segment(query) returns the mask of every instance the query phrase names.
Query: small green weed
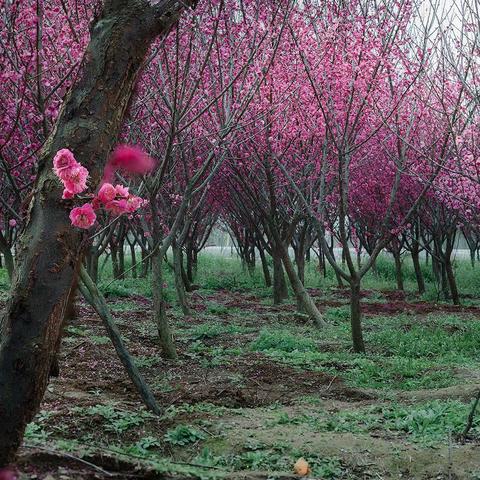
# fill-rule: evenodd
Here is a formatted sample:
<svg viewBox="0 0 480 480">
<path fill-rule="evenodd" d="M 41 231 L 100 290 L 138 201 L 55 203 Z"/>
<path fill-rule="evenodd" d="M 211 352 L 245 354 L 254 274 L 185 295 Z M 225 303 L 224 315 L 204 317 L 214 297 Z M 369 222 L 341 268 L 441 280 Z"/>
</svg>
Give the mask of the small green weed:
<svg viewBox="0 0 480 480">
<path fill-rule="evenodd" d="M 137 427 L 143 424 L 147 418 L 152 418 L 153 415 L 143 410 L 133 412 L 117 409 L 114 404 L 102 405 L 99 404 L 85 409 L 81 408 L 73 409 L 76 413 L 85 413 L 91 416 L 98 416 L 103 417 L 106 421 L 105 430 L 119 434 L 123 433 L 133 427 Z"/>
<path fill-rule="evenodd" d="M 160 360 L 158 359 L 160 358 L 143 356 L 139 356 L 134 359 L 135 363 L 138 368 L 149 368 L 154 366 L 158 364 Z"/>
<path fill-rule="evenodd" d="M 307 352 L 317 350 L 316 342 L 312 339 L 293 334 L 293 333 L 287 330 L 280 330 L 263 329 L 260 333 L 257 339 L 250 344 L 250 348 L 255 351 L 269 351 L 292 352 Z"/>
<path fill-rule="evenodd" d="M 88 330 L 85 327 L 77 326 L 70 325 L 65 328 L 66 333 L 73 335 L 81 336 L 85 336 L 88 334 Z"/>
<path fill-rule="evenodd" d="M 205 433 L 189 425 L 179 425 L 173 429 L 167 431 L 167 432 L 164 436 L 164 440 L 172 445 L 179 446 L 184 446 L 205 439 L 206 437 Z"/>
<path fill-rule="evenodd" d="M 229 307 L 226 306 L 215 302 L 208 302 L 207 305 L 206 311 L 211 314 L 214 315 L 227 315 L 231 312 L 230 311 Z"/>
<path fill-rule="evenodd" d="M 105 345 L 109 343 L 110 343 L 110 338 L 106 336 L 101 336 L 93 335 L 88 338 L 96 345 Z"/>
</svg>

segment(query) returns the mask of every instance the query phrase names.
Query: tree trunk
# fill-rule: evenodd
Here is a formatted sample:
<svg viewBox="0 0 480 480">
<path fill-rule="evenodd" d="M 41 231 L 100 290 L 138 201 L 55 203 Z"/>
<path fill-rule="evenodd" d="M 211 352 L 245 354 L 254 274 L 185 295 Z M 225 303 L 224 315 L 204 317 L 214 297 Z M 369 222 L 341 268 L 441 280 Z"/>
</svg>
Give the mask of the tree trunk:
<svg viewBox="0 0 480 480">
<path fill-rule="evenodd" d="M 305 253 L 303 248 L 300 248 L 296 253 L 295 257 L 295 261 L 297 268 L 297 274 L 302 284 L 305 284 Z"/>
<path fill-rule="evenodd" d="M 120 271 L 118 255 L 117 244 L 112 241 L 110 244 L 111 257 L 112 267 L 112 274 L 114 279 L 119 279 L 120 277 Z"/>
<path fill-rule="evenodd" d="M 118 279 L 124 279 L 125 277 L 125 260 L 124 243 L 121 239 L 117 245 L 118 259 Z"/>
<path fill-rule="evenodd" d="M 470 248 L 470 260 L 472 268 L 476 267 L 475 266 L 475 248 Z"/>
<path fill-rule="evenodd" d="M 62 201 L 62 187 L 52 170 L 52 158 L 61 148 L 68 148 L 74 152 L 76 159 L 90 170 L 92 188 L 98 184 L 103 174 L 103 166 L 120 130 L 141 67 L 150 44 L 154 37 L 169 28 L 179 15 L 179 2 L 165 2 L 157 6 L 141 0 L 107 1 L 101 14 L 91 28 L 91 37 L 74 85 L 63 103 L 55 128 L 41 151 L 38 164 L 38 173 L 28 211 L 26 227 L 18 242 L 17 265 L 13 278 L 11 293 L 1 320 L 0 335 L 0 467 L 12 461 L 21 442 L 26 425 L 32 420 L 38 409 L 46 388 L 50 369 L 61 334 L 64 310 L 81 258 L 81 254 L 89 235 L 72 227 L 69 218 L 72 201 Z"/>
<path fill-rule="evenodd" d="M 288 296 L 288 290 L 287 285 L 285 279 L 284 271 L 281 257 L 279 253 L 275 251 L 272 252 L 273 264 L 273 301 L 275 305 L 281 304 Z"/>
<path fill-rule="evenodd" d="M 300 308 L 301 312 L 307 314 L 312 319 L 316 326 L 320 328 L 326 326 L 326 322 L 324 320 L 322 315 L 317 308 L 298 276 L 288 253 L 288 249 L 285 245 L 281 247 L 282 261 L 297 299 L 297 304 Z"/>
<path fill-rule="evenodd" d="M 373 262 L 372 263 L 372 267 L 371 265 L 372 273 L 375 275 L 373 276 L 378 276 L 377 258 L 379 257 L 375 258 Z M 371 253 L 372 252 L 369 252 L 369 256 Z"/>
<path fill-rule="evenodd" d="M 186 271 L 184 266 L 183 253 L 182 249 L 180 249 L 180 263 L 182 279 L 186 292 L 192 292 L 194 289 L 189 279 Z"/>
<path fill-rule="evenodd" d="M 254 278 L 256 266 L 256 264 L 255 245 L 252 243 L 247 246 L 246 250 L 246 262 L 249 274 L 251 278 Z"/>
<path fill-rule="evenodd" d="M 425 283 L 423 273 L 421 268 L 418 249 L 412 248 L 411 255 L 415 273 L 418 289 L 419 296 L 425 294 Z"/>
<path fill-rule="evenodd" d="M 311 245 L 309 242 L 308 246 L 309 245 L 305 252 L 305 261 L 308 263 L 310 263 L 311 259 Z"/>
<path fill-rule="evenodd" d="M 402 264 L 401 259 L 400 252 L 394 249 L 393 253 L 395 265 L 395 272 L 397 288 L 398 290 L 403 291 L 404 289 L 403 277 L 402 268 Z"/>
<path fill-rule="evenodd" d="M 259 248 L 259 255 L 261 260 L 263 275 L 264 275 L 265 285 L 267 288 L 272 286 L 272 281 L 270 272 L 267 260 L 263 248 Z"/>
<path fill-rule="evenodd" d="M 321 275 L 325 278 L 327 273 L 326 270 L 325 256 L 322 248 L 319 242 L 318 249 L 319 247 L 318 258 L 318 270 Z"/>
<path fill-rule="evenodd" d="M 182 273 L 182 266 L 181 251 L 179 246 L 175 244 L 172 244 L 173 258 L 174 274 L 174 278 L 178 301 L 184 315 L 186 316 L 191 315 L 191 312 L 188 303 L 185 291 L 185 286 L 183 282 Z"/>
<path fill-rule="evenodd" d="M 82 266 L 80 273 L 81 279 L 80 289 L 87 302 L 93 307 L 103 322 L 112 343 L 121 362 L 125 368 L 129 377 L 137 390 L 146 406 L 159 416 L 162 412 L 155 399 L 153 394 L 147 385 L 144 380 L 122 340 L 120 332 L 115 324 L 105 299 L 86 271 Z"/>
<path fill-rule="evenodd" d="M 353 279 L 350 286 L 351 288 L 351 323 L 352 339 L 354 352 L 359 353 L 365 353 L 365 348 L 362 331 L 361 310 L 360 281 L 355 279 Z"/>
<path fill-rule="evenodd" d="M 169 359 L 177 359 L 177 354 L 172 333 L 168 321 L 166 311 L 166 306 L 164 298 L 163 273 L 163 253 L 157 251 L 151 256 L 152 264 L 152 280 L 153 302 L 153 309 L 154 319 L 156 324 L 159 337 L 159 344 L 162 352 L 162 356 Z"/>
<path fill-rule="evenodd" d="M 344 286 L 343 280 L 341 276 L 337 271 L 337 270 L 333 269 L 336 279 L 338 288 L 343 288 Z M 335 252 L 334 250 L 333 239 L 331 243 L 328 247 L 330 252 L 330 253 L 333 258 L 335 258 Z M 342 252 L 342 264 L 345 265 L 345 257 L 343 249 Z M 325 268 L 325 273 L 326 271 L 326 263 L 324 258 Z"/>
<path fill-rule="evenodd" d="M 191 247 L 187 245 L 186 252 L 186 272 L 188 279 L 190 283 L 193 283 L 194 279 L 193 266 L 193 251 Z"/>
<path fill-rule="evenodd" d="M 446 241 L 445 252 L 445 271 L 448 283 L 450 293 L 451 293 L 452 302 L 456 305 L 460 305 L 460 299 L 455 277 L 452 264 L 451 258 L 454 246 L 455 237 L 455 233 L 448 236 Z"/>
<path fill-rule="evenodd" d="M 150 259 L 151 258 L 147 257 L 149 252 L 146 248 L 142 247 L 141 254 L 142 263 L 141 264 L 140 278 L 145 278 L 147 277 L 150 263 Z"/>
<path fill-rule="evenodd" d="M 193 278 L 195 278 L 197 274 L 198 268 L 198 253 L 195 249 L 193 252 L 192 261 L 192 270 Z"/>
<path fill-rule="evenodd" d="M 131 242 L 133 243 L 129 243 L 130 249 L 131 259 L 132 267 L 131 265 L 132 273 L 132 278 L 136 279 L 137 277 L 137 270 L 136 257 L 135 242 Z"/>
<path fill-rule="evenodd" d="M 451 298 L 454 305 L 460 305 L 460 298 L 452 265 L 450 255 L 445 259 L 445 271 L 448 282 L 449 289 L 451 294 Z"/>
<path fill-rule="evenodd" d="M 87 271 L 92 280 L 97 284 L 98 278 L 98 272 L 99 256 L 98 249 L 92 245 L 89 250 L 87 257 Z"/>
<path fill-rule="evenodd" d="M 441 285 L 441 266 L 439 261 L 437 257 L 436 256 L 437 252 L 434 252 L 434 253 L 431 258 L 431 262 L 433 277 L 435 278 L 437 285 Z"/>
<path fill-rule="evenodd" d="M 445 300 L 450 300 L 450 287 L 448 282 L 448 278 L 446 268 L 445 260 L 444 260 L 440 263 L 441 277 L 441 289 Z"/>
</svg>

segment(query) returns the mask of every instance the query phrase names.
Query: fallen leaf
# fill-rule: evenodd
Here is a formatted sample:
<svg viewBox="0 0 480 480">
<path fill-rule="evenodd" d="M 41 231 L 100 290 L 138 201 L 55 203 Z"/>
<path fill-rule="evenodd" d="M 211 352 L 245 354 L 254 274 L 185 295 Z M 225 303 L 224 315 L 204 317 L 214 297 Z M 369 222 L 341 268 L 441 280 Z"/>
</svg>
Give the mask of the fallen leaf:
<svg viewBox="0 0 480 480">
<path fill-rule="evenodd" d="M 307 461 L 302 457 L 298 459 L 294 465 L 294 472 L 299 475 L 302 476 L 307 476 L 310 472 L 311 474 L 311 470 Z"/>
</svg>

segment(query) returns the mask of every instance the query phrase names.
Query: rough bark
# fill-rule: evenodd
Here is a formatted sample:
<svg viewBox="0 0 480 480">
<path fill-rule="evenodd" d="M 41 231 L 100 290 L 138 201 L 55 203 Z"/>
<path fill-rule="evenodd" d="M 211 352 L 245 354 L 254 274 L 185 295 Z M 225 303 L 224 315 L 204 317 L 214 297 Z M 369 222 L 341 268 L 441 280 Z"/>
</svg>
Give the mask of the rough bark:
<svg viewBox="0 0 480 480">
<path fill-rule="evenodd" d="M 297 274 L 302 284 L 305 284 L 305 252 L 303 248 L 299 248 L 298 254 L 297 251 L 295 257 L 295 261 L 297 268 Z"/>
<path fill-rule="evenodd" d="M 297 304 L 301 313 L 307 314 L 312 320 L 317 327 L 321 328 L 326 326 L 326 322 L 324 320 L 322 315 L 317 308 L 315 304 L 302 283 L 299 278 L 288 253 L 288 249 L 284 246 L 281 250 L 283 263 L 297 300 Z"/>
<path fill-rule="evenodd" d="M 445 259 L 445 271 L 451 296 L 451 299 L 454 305 L 460 305 L 460 298 L 457 286 L 454 272 L 450 257 Z"/>
<path fill-rule="evenodd" d="M 112 240 L 110 244 L 111 257 L 112 267 L 112 274 L 114 279 L 120 279 L 120 268 L 119 261 L 118 250 L 116 242 Z"/>
<path fill-rule="evenodd" d="M 365 353 L 365 347 L 363 337 L 361 317 L 361 306 L 360 283 L 359 279 L 353 279 L 350 285 L 351 291 L 351 297 L 350 301 L 351 305 L 351 328 L 352 334 L 353 348 L 356 353 Z"/>
<path fill-rule="evenodd" d="M 92 27 L 90 41 L 81 64 L 78 76 L 64 102 L 55 127 L 39 156 L 38 173 L 27 215 L 26 227 L 18 243 L 17 267 L 12 280 L 13 287 L 1 321 L 0 339 L 0 467 L 12 461 L 22 440 L 26 424 L 32 420 L 38 409 L 46 388 L 50 369 L 60 337 L 65 308 L 87 236 L 71 226 L 68 216 L 71 202 L 61 200 L 62 186 L 52 171 L 52 160 L 56 152 L 63 148 L 71 149 L 78 160 L 90 170 L 92 187 L 97 185 L 102 175 L 105 161 L 121 128 L 138 75 L 149 46 L 155 36 L 167 30 L 179 16 L 179 2 L 166 1 L 153 5 L 144 0 L 107 0 L 101 14 Z"/>
<path fill-rule="evenodd" d="M 195 288 L 190 281 L 186 271 L 185 269 L 183 257 L 183 252 L 184 251 L 180 250 L 181 268 L 181 273 L 183 282 L 186 292 L 191 292 L 195 290 Z"/>
<path fill-rule="evenodd" d="M 193 251 L 191 247 L 192 246 L 187 245 L 186 252 L 186 272 L 189 282 L 192 283 L 194 282 L 193 261 Z"/>
<path fill-rule="evenodd" d="M 148 274 L 150 263 L 150 259 L 148 256 L 148 252 L 147 248 L 142 247 L 141 254 L 141 265 L 140 278 L 146 278 Z"/>
<path fill-rule="evenodd" d="M 151 256 L 152 266 L 152 280 L 153 302 L 153 309 L 154 319 L 156 324 L 159 337 L 159 343 L 163 357 L 173 360 L 177 358 L 177 354 L 173 337 L 168 321 L 166 311 L 166 306 L 164 298 L 163 275 L 163 253 L 158 250 Z"/>
<path fill-rule="evenodd" d="M 131 262 L 132 266 L 131 267 L 132 274 L 132 278 L 136 279 L 137 277 L 137 264 L 136 257 L 135 242 L 131 242 L 133 243 L 129 243 L 130 250 Z"/>
<path fill-rule="evenodd" d="M 264 249 L 263 248 L 259 248 L 259 254 L 261 262 L 265 285 L 268 288 L 272 286 L 272 281 L 270 272 Z"/>
<path fill-rule="evenodd" d="M 284 271 L 281 257 L 278 252 L 272 252 L 273 264 L 273 301 L 275 305 L 281 304 L 288 296 L 288 290 L 287 285 L 285 279 Z"/>
<path fill-rule="evenodd" d="M 400 252 L 395 250 L 394 249 L 393 253 L 395 265 L 395 273 L 397 288 L 399 290 L 403 292 L 404 288 L 402 266 Z"/>
<path fill-rule="evenodd" d="M 419 254 L 418 249 L 412 249 L 411 254 L 413 264 L 417 283 L 419 295 L 423 295 L 425 292 L 425 283 L 423 273 L 421 268 Z"/>
<path fill-rule="evenodd" d="M 172 244 L 173 259 L 174 273 L 174 278 L 177 295 L 178 302 L 181 308 L 184 315 L 188 316 L 192 314 L 188 305 L 185 288 L 182 275 L 182 264 L 181 251 L 180 247 L 176 244 Z"/>
<path fill-rule="evenodd" d="M 117 249 L 118 255 L 118 264 L 119 270 L 118 275 L 118 279 L 124 279 L 125 277 L 125 258 L 124 245 L 122 240 L 118 245 Z"/>
<path fill-rule="evenodd" d="M 451 295 L 452 302 L 456 305 L 460 305 L 460 298 L 457 286 L 454 272 L 451 259 L 454 246 L 455 234 L 447 238 L 445 250 L 445 273 L 447 278 L 449 290 Z"/>
</svg>

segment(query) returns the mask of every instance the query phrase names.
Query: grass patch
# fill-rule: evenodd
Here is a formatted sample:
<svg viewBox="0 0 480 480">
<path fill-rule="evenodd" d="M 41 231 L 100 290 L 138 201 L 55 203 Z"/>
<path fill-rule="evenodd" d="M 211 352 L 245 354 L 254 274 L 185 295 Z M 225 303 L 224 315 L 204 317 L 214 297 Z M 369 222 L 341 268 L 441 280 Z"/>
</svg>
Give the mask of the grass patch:
<svg viewBox="0 0 480 480">
<path fill-rule="evenodd" d="M 279 329 L 263 329 L 260 333 L 257 339 L 250 344 L 250 348 L 254 351 L 268 352 L 266 353 L 277 352 L 289 353 L 296 352 L 309 352 L 316 351 L 318 347 L 316 343 L 313 339 L 304 337 L 300 335 L 296 335 L 289 330 Z"/>
<path fill-rule="evenodd" d="M 394 404 L 389 406 L 380 406 L 370 407 L 353 411 L 344 411 L 329 414 L 327 419 L 321 418 L 314 422 L 315 427 L 325 431 L 360 433 L 364 433 L 381 430 L 389 433 L 393 432 L 408 436 L 410 441 L 431 444 L 447 441 L 450 435 L 460 434 L 464 429 L 469 411 L 471 406 L 454 400 L 443 401 L 433 400 L 424 403 L 409 405 Z M 471 431 L 472 435 L 480 435 L 480 419 L 476 418 Z"/>
<path fill-rule="evenodd" d="M 261 351 L 275 359 L 305 369 L 318 370 L 343 377 L 349 385 L 364 388 L 410 390 L 447 387 L 464 381 L 454 373 L 459 367 L 475 369 L 480 350 L 480 322 L 474 317 L 466 317 L 438 314 L 419 319 L 411 316 L 403 315 L 388 317 L 373 317 L 364 319 L 365 337 L 368 353 L 364 355 L 352 353 L 350 349 L 350 332 L 348 321 L 341 319 L 343 310 L 338 308 L 332 311 L 337 320 L 321 331 L 310 328 L 295 327 L 278 329 L 263 329 L 250 345 L 251 350 Z M 336 341 L 337 348 L 325 350 L 323 346 Z"/>
<path fill-rule="evenodd" d="M 232 323 L 228 324 L 212 323 L 203 323 L 185 331 L 188 337 L 189 337 L 193 340 L 201 340 L 214 338 L 226 334 L 239 334 L 248 333 L 256 330 L 254 328 L 238 325 Z"/>
</svg>

